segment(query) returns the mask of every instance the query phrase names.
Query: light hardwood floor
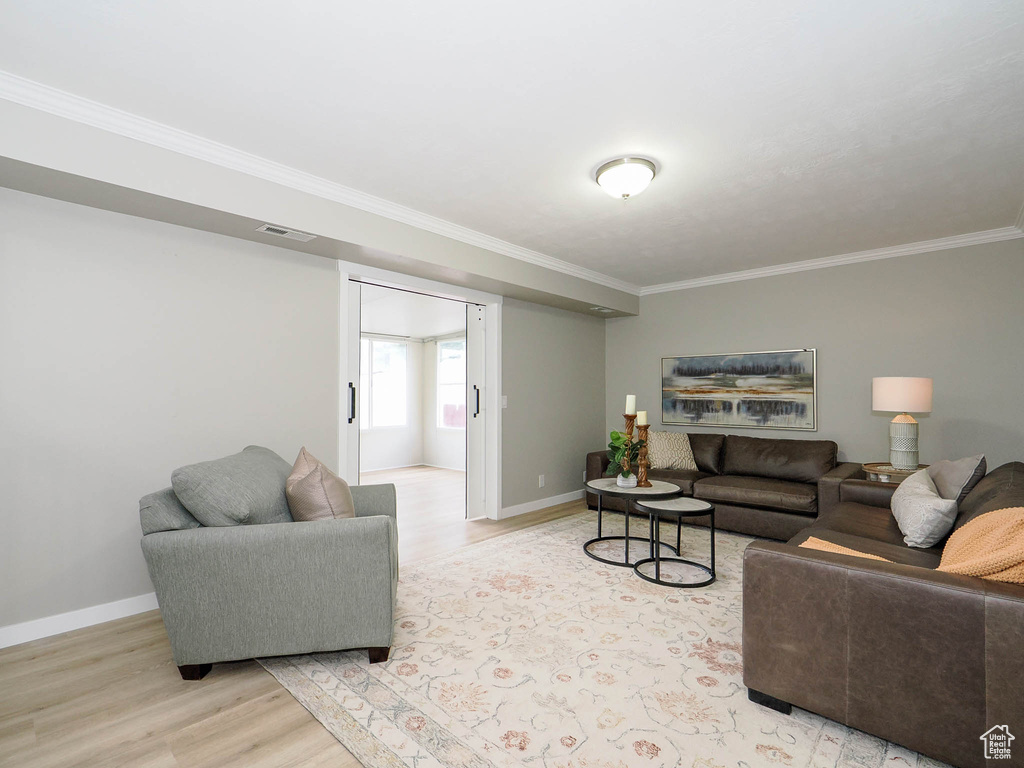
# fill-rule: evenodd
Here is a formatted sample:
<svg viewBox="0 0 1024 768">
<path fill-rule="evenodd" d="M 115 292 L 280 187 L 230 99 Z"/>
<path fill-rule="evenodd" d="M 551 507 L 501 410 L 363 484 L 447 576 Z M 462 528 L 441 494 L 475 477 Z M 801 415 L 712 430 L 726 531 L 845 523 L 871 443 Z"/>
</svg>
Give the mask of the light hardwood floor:
<svg viewBox="0 0 1024 768">
<path fill-rule="evenodd" d="M 360 484 L 392 483 L 396 486 L 400 555 L 400 562 L 410 562 L 418 556 L 440 554 L 477 541 L 490 530 L 485 521 L 466 522 L 466 472 L 425 466 L 410 467 L 361 473 Z"/>
<path fill-rule="evenodd" d="M 174 664 L 159 612 L 155 611 L 0 650 L 0 767 L 134 766 L 144 767 L 327 766 L 354 768 L 360 763 L 267 673 L 253 661 L 217 664 L 202 682 L 183 682 Z M 418 486 L 417 473 L 412 472 L 400 491 L 400 562 L 408 563 L 584 510 L 582 500 L 501 521 L 429 520 L 433 513 L 416 511 L 442 508 L 431 497 L 445 498 L 445 493 L 428 484 Z M 380 476 L 367 475 L 364 482 L 381 482 Z"/>
<path fill-rule="evenodd" d="M 360 485 L 384 483 L 394 484 L 396 488 L 398 521 L 400 532 L 400 544 L 409 547 L 410 554 L 420 548 L 424 541 L 435 537 L 443 531 L 449 534 L 465 528 L 466 516 L 466 473 L 461 471 L 424 466 L 415 466 L 403 468 L 360 473 Z"/>
</svg>

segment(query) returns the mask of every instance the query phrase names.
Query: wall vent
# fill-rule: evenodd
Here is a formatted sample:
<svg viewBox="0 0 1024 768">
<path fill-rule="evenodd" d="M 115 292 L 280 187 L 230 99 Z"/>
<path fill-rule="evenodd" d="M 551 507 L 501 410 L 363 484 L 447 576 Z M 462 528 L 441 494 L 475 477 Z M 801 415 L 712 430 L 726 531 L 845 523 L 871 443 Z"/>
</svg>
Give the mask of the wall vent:
<svg viewBox="0 0 1024 768">
<path fill-rule="evenodd" d="M 317 236 L 297 231 L 266 224 L 259 226 L 256 231 L 270 234 L 302 242 L 309 242 Z"/>
</svg>

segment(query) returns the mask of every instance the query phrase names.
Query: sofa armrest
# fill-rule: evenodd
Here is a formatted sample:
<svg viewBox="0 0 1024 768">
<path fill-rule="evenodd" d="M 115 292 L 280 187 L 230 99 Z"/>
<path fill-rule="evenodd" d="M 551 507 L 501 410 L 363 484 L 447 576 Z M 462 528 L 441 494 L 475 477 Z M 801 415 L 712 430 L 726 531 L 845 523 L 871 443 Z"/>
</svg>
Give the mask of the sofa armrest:
<svg viewBox="0 0 1024 768">
<path fill-rule="evenodd" d="M 852 479 L 841 482 L 840 491 L 840 501 L 856 503 L 890 509 L 892 496 L 898 486 L 891 483 L 885 483 L 863 479 Z"/>
<path fill-rule="evenodd" d="M 254 657 L 390 645 L 398 575 L 397 531 L 395 521 L 385 514 L 356 518 L 246 526 L 217 527 L 155 533 L 143 536 L 142 547 L 177 665 L 200 664 Z"/>
<path fill-rule="evenodd" d="M 362 485 L 350 486 L 355 506 L 356 517 L 362 517 L 380 515 L 385 515 L 397 521 L 397 506 L 396 489 L 393 484 L 378 484 L 374 485 Z"/>
<path fill-rule="evenodd" d="M 586 457 L 586 480 L 589 481 L 602 478 L 610 462 L 607 456 L 607 451 L 589 452 Z M 597 495 L 589 492 L 586 495 L 586 502 L 591 508 L 596 508 L 598 501 Z"/>
<path fill-rule="evenodd" d="M 852 462 L 842 462 L 820 478 L 818 482 L 818 515 L 822 516 L 830 512 L 840 503 L 840 487 L 843 481 L 851 478 L 864 476 L 864 472 L 860 464 Z"/>
<path fill-rule="evenodd" d="M 1024 632 L 1024 588 L 920 568 L 805 549 L 781 543 L 756 542 L 745 550 L 743 580 L 743 635 L 744 683 L 750 688 L 956 765 L 982 765 L 976 741 L 992 723 L 1024 722 L 1024 699 L 1008 680 L 1024 680 L 1024 657 L 1011 650 L 1015 633 Z"/>
</svg>

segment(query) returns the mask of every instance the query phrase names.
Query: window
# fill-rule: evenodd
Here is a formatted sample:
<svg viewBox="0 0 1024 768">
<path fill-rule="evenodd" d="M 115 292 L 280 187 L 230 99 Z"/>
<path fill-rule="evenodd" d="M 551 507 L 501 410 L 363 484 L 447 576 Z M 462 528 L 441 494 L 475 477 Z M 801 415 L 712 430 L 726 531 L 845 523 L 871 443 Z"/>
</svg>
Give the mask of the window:
<svg viewBox="0 0 1024 768">
<path fill-rule="evenodd" d="M 407 350 L 405 342 L 394 342 L 362 337 L 360 351 L 360 384 L 362 395 L 360 406 L 360 426 L 365 429 L 405 426 L 407 422 Z"/>
<path fill-rule="evenodd" d="M 466 396 L 466 339 L 452 339 L 438 342 L 437 347 L 437 363 L 438 427 L 444 428 L 465 429 L 467 419 Z"/>
</svg>

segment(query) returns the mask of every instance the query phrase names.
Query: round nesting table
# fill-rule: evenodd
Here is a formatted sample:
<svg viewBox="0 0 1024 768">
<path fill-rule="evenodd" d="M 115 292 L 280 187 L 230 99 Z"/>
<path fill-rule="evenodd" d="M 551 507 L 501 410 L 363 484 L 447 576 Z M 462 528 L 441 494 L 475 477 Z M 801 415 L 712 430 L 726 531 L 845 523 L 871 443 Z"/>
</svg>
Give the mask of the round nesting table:
<svg viewBox="0 0 1024 768">
<path fill-rule="evenodd" d="M 677 484 L 652 479 L 651 487 L 645 488 L 638 487 L 624 488 L 617 485 L 615 477 L 587 481 L 587 488 L 598 496 L 598 536 L 584 543 L 583 550 L 588 556 L 604 564 L 625 567 L 632 567 L 633 563 L 629 561 L 629 541 L 649 541 L 651 549 L 650 553 L 652 558 L 659 553 L 662 546 L 678 555 L 678 548 L 674 549 L 670 545 L 659 542 L 659 547 L 654 547 L 654 540 L 648 537 L 630 536 L 629 532 L 631 507 L 640 499 L 649 500 L 663 499 L 678 495 L 681 490 Z M 626 506 L 625 516 L 625 535 L 604 536 L 602 528 L 603 496 L 625 499 Z M 607 559 L 591 552 L 589 547 L 598 542 L 623 540 L 624 552 L 622 561 Z"/>
<path fill-rule="evenodd" d="M 651 557 L 636 561 L 633 565 L 635 574 L 646 581 L 665 586 L 681 588 L 694 588 L 708 586 L 716 580 L 715 559 L 715 543 L 714 506 L 708 502 L 688 497 L 679 497 L 660 500 L 636 500 L 635 505 L 637 510 L 648 513 L 650 517 L 650 529 Z M 679 557 L 681 550 L 680 532 L 682 518 L 708 516 L 710 520 L 710 567 L 697 562 Z M 661 566 L 664 561 L 693 567 L 707 574 L 709 578 L 698 582 L 677 582 L 662 580 L 661 575 Z M 660 523 L 663 518 L 676 520 L 677 532 L 676 557 L 661 558 L 660 548 L 653 545 L 659 539 Z M 649 576 L 640 570 L 643 566 L 654 562 L 654 577 Z"/>
</svg>

